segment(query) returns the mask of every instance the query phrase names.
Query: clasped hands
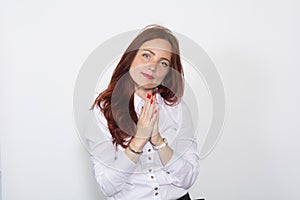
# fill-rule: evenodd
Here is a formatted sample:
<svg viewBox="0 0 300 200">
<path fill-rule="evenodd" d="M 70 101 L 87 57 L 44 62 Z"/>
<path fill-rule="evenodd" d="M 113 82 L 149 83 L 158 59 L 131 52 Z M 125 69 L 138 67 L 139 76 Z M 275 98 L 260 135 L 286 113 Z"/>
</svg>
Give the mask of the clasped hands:
<svg viewBox="0 0 300 200">
<path fill-rule="evenodd" d="M 163 139 L 160 134 L 158 130 L 158 126 L 159 108 L 157 107 L 156 100 L 157 102 L 155 95 L 152 95 L 148 93 L 147 95 L 147 99 L 143 107 L 137 123 L 137 131 L 135 136 L 134 137 L 134 146 L 141 150 L 149 140 L 152 145 L 157 146 L 163 143 Z"/>
</svg>

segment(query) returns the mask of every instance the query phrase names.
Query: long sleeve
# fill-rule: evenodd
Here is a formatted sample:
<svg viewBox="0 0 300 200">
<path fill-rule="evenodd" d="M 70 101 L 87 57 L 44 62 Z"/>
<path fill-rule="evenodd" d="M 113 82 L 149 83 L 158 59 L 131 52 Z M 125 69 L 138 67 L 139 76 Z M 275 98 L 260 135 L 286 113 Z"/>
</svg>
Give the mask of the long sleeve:
<svg viewBox="0 0 300 200">
<path fill-rule="evenodd" d="M 191 114 L 186 104 L 183 101 L 179 110 L 181 114 L 179 114 L 179 126 L 177 130 L 176 136 L 174 141 L 172 141 L 171 147 L 174 151 L 171 159 L 164 168 L 163 170 L 168 173 L 173 185 L 186 189 L 190 188 L 196 180 L 199 173 L 199 155 L 195 133 L 192 120 L 191 118 Z"/>
<path fill-rule="evenodd" d="M 187 193 L 187 189 L 190 188 L 195 181 L 199 170 L 198 166 L 199 156 L 197 149 L 197 143 L 190 113 L 186 105 L 182 102 L 175 106 L 169 106 L 165 104 L 160 96 L 158 96 L 159 116 L 159 130 L 163 137 L 167 138 L 170 146 L 174 151 L 172 158 L 164 167 L 161 162 L 159 152 L 155 151 L 150 142 L 147 142 L 143 149 L 143 153 L 140 157 L 138 162 L 134 163 L 127 155 L 121 147 L 117 152 L 112 142 L 112 137 L 108 128 L 106 119 L 103 114 L 97 107 L 91 112 L 86 124 L 85 135 L 88 150 L 93 164 L 93 171 L 99 187 L 103 194 L 110 200 L 130 200 L 134 199 L 153 200 L 177 199 Z M 141 99 L 135 98 L 135 108 L 138 115 L 144 103 Z"/>
<path fill-rule="evenodd" d="M 124 184 L 128 177 L 132 174 L 136 167 L 135 163 L 131 161 L 124 151 L 120 150 L 116 151 L 114 146 L 112 144 L 112 139 L 106 124 L 106 120 L 100 111 L 96 116 L 92 111 L 87 124 L 85 133 L 88 147 L 88 152 L 90 153 L 91 159 L 93 164 L 94 174 L 101 190 L 107 197 L 112 196 L 121 191 Z"/>
</svg>

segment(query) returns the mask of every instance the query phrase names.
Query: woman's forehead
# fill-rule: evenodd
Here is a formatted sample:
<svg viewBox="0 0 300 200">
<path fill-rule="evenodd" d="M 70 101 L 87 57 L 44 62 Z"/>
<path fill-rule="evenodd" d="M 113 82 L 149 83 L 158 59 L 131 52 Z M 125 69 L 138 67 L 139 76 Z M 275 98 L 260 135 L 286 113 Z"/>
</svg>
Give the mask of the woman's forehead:
<svg viewBox="0 0 300 200">
<path fill-rule="evenodd" d="M 140 49 L 147 49 L 159 51 L 165 51 L 166 53 L 169 52 L 169 53 L 172 52 L 172 48 L 171 44 L 167 41 L 163 39 L 155 39 L 147 41 L 141 45 Z"/>
</svg>

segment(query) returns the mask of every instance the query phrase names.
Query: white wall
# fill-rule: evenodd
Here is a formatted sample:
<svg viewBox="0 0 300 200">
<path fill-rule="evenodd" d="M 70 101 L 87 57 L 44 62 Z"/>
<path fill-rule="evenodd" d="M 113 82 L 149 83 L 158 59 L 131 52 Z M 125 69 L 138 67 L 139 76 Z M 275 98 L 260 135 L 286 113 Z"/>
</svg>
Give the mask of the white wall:
<svg viewBox="0 0 300 200">
<path fill-rule="evenodd" d="M 196 1 L 192 3 L 187 1 L 123 1 L 16 1 L 5 1 L 0 2 L 1 30 L 0 50 L 1 126 L 1 154 L 2 186 L 3 200 L 51 200 L 55 199 L 92 200 L 101 199 L 102 195 L 98 191 L 91 170 L 90 162 L 75 130 L 72 107 L 74 84 L 81 66 L 90 53 L 103 42 L 113 36 L 123 32 L 141 28 L 148 24 L 159 23 L 187 36 L 202 46 L 213 60 L 222 78 L 226 95 L 226 120 L 222 136 L 214 150 L 207 158 L 201 161 L 201 173 L 191 193 L 194 198 L 204 196 L 209 200 L 230 199 L 284 199 L 295 200 L 300 198 L 299 188 L 300 172 L 299 142 L 300 138 L 299 113 L 300 109 L 299 52 L 300 2 L 291 0 L 281 1 L 262 0 L 242 1 Z"/>
</svg>

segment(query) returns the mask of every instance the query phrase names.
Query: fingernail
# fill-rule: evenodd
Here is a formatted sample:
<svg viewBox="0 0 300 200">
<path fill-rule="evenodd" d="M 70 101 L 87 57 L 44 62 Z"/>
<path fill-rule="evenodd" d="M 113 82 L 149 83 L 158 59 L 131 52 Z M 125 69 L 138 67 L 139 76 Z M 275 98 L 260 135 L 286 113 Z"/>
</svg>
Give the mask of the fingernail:
<svg viewBox="0 0 300 200">
<path fill-rule="evenodd" d="M 153 99 L 151 99 L 150 104 L 154 103 L 153 102 Z"/>
<path fill-rule="evenodd" d="M 142 110 L 144 108 L 142 105 Z"/>
<path fill-rule="evenodd" d="M 157 113 L 157 109 L 155 109 L 154 112 L 154 114 Z"/>
<path fill-rule="evenodd" d="M 151 98 L 151 94 L 149 92 L 147 95 L 148 100 L 149 99 Z"/>
</svg>

